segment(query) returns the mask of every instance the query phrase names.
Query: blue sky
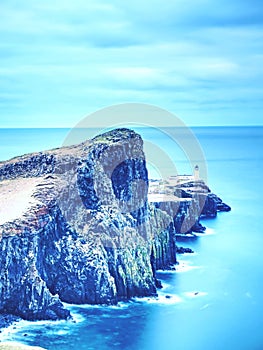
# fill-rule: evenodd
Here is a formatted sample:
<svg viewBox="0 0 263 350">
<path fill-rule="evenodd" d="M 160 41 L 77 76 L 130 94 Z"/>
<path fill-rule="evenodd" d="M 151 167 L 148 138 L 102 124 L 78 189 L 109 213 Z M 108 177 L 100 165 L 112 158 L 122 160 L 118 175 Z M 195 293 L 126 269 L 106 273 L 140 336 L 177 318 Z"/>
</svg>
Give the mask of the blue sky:
<svg viewBox="0 0 263 350">
<path fill-rule="evenodd" d="M 110 1 L 54 0 L 41 1 L 29 0 L 25 1 L 3 0 L 0 4 L 1 19 L 0 24 L 0 127 L 72 127 L 88 114 L 107 106 L 120 103 L 135 102 L 154 104 L 175 114 L 188 125 L 226 125 L 263 124 L 263 0 L 209 0 L 141 1 L 137 0 L 129 1 L 114 0 Z"/>
</svg>

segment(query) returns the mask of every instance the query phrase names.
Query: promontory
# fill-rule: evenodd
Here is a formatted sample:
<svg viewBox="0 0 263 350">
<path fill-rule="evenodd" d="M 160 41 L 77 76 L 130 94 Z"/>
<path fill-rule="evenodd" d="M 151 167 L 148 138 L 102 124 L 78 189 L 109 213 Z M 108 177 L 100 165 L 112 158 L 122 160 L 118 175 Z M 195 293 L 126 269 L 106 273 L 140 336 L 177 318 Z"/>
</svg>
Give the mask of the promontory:
<svg viewBox="0 0 263 350">
<path fill-rule="evenodd" d="M 183 223 L 194 221 L 188 231 L 200 228 L 200 215 L 216 215 L 217 207 L 218 198 L 212 196 L 204 185 L 205 191 L 192 194 L 188 187 L 180 187 L 175 190 L 175 200 L 165 203 L 149 202 L 148 197 L 149 182 L 142 138 L 131 129 L 115 129 L 80 144 L 22 156 L 0 163 L 0 314 L 9 314 L 32 320 L 41 319 L 70 319 L 70 313 L 63 303 L 86 304 L 114 304 L 121 300 L 126 300 L 135 296 L 154 296 L 160 283 L 156 278 L 156 269 L 165 269 L 176 263 L 176 237 Z M 190 202 L 195 203 L 191 210 L 187 210 Z M 200 212 L 200 197 L 204 208 Z"/>
</svg>

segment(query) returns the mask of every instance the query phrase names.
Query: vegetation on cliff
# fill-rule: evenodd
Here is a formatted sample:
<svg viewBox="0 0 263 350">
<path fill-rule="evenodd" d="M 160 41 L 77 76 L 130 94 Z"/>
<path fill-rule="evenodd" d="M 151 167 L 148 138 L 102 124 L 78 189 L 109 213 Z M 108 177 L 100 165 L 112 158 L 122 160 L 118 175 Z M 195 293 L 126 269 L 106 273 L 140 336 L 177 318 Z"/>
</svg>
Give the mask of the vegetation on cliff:
<svg viewBox="0 0 263 350">
<path fill-rule="evenodd" d="M 116 129 L 79 145 L 18 157 L 0 165 L 0 191 L 6 195 L 1 196 L 0 257 L 0 312 L 13 314 L 28 319 L 54 319 L 70 317 L 69 311 L 64 308 L 62 302 L 75 303 L 110 304 L 135 296 L 156 295 L 156 283 L 155 272 L 157 268 L 165 268 L 176 262 L 174 230 L 171 217 L 157 208 L 150 208 L 147 200 L 148 178 L 142 140 L 139 135 L 129 129 Z"/>
<path fill-rule="evenodd" d="M 148 188 L 149 184 L 142 138 L 130 129 L 115 129 L 81 144 L 48 151 L 21 156 L 0 164 L 0 313 L 16 315 L 26 319 L 66 319 L 71 317 L 63 302 L 78 304 L 111 304 L 137 296 L 154 296 L 160 283 L 156 278 L 156 270 L 170 268 L 176 261 L 176 235 L 182 232 L 203 231 L 204 227 L 199 222 L 200 216 L 215 216 L 217 211 L 230 209 L 203 184 L 201 192 L 194 191 L 194 184 L 189 183 L 174 189 L 174 200 L 148 203 Z"/>
</svg>

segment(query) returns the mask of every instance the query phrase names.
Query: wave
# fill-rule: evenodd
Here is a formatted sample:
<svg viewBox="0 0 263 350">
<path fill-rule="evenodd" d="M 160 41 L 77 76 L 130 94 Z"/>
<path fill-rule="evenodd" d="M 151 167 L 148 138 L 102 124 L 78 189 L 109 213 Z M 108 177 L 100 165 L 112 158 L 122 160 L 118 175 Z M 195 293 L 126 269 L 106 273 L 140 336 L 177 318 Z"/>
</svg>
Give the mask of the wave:
<svg viewBox="0 0 263 350">
<path fill-rule="evenodd" d="M 208 293 L 207 292 L 197 291 L 187 291 L 189 292 L 184 292 L 183 295 L 188 298 L 192 298 L 201 297 L 208 295 Z"/>
<path fill-rule="evenodd" d="M 55 321 L 51 320 L 39 321 L 33 321 L 21 320 L 14 323 L 6 328 L 2 329 L 0 336 L 0 341 L 3 342 L 8 341 L 8 342 L 12 341 L 19 342 L 24 344 L 28 344 L 34 342 L 40 330 L 45 329 L 45 335 L 56 335 L 60 336 L 65 335 L 69 335 L 71 332 L 71 327 L 75 324 L 84 321 L 85 318 L 78 314 L 73 312 L 73 320 L 59 320 Z"/>
<path fill-rule="evenodd" d="M 202 266 L 196 265 L 191 265 L 191 262 L 186 260 L 178 260 L 179 264 L 180 265 L 176 265 L 176 269 L 175 272 L 177 273 L 181 273 L 190 271 L 195 269 L 199 269 L 203 267 Z"/>
<path fill-rule="evenodd" d="M 200 237 L 209 236 L 207 235 L 212 235 L 216 234 L 215 230 L 211 228 L 209 228 L 207 227 L 204 233 L 195 233 L 195 236 Z"/>
<path fill-rule="evenodd" d="M 149 297 L 137 298 L 133 298 L 132 300 L 137 303 L 150 304 L 158 304 L 162 305 L 167 304 L 165 305 L 177 304 L 183 302 L 183 299 L 179 296 L 175 294 L 164 294 L 160 293 L 157 297 Z"/>
<path fill-rule="evenodd" d="M 97 309 L 115 309 L 117 310 L 129 307 L 130 301 L 119 301 L 116 305 L 112 305 L 102 304 L 98 305 L 88 304 L 71 304 L 63 303 L 63 304 L 66 308 L 70 310 L 70 311 L 73 316 L 76 312 L 74 311 L 78 309 L 83 309 L 87 310 L 92 309 L 92 310 Z"/>
</svg>

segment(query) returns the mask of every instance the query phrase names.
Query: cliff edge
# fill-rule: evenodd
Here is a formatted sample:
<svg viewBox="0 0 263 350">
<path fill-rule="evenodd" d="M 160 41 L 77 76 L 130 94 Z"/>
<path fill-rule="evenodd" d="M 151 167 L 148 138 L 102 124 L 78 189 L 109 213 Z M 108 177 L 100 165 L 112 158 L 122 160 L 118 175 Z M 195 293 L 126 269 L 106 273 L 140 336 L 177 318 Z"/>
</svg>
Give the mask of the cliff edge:
<svg viewBox="0 0 263 350">
<path fill-rule="evenodd" d="M 175 230 L 173 218 L 166 212 L 148 203 L 148 177 L 143 149 L 143 142 L 140 136 L 130 129 L 116 129 L 78 145 L 22 156 L 0 164 L 0 313 L 16 315 L 26 319 L 66 319 L 70 317 L 69 311 L 64 307 L 62 302 L 78 304 L 111 304 L 136 296 L 146 296 L 155 295 L 157 282 L 155 275 L 156 269 L 168 267 L 176 262 Z"/>
</svg>

